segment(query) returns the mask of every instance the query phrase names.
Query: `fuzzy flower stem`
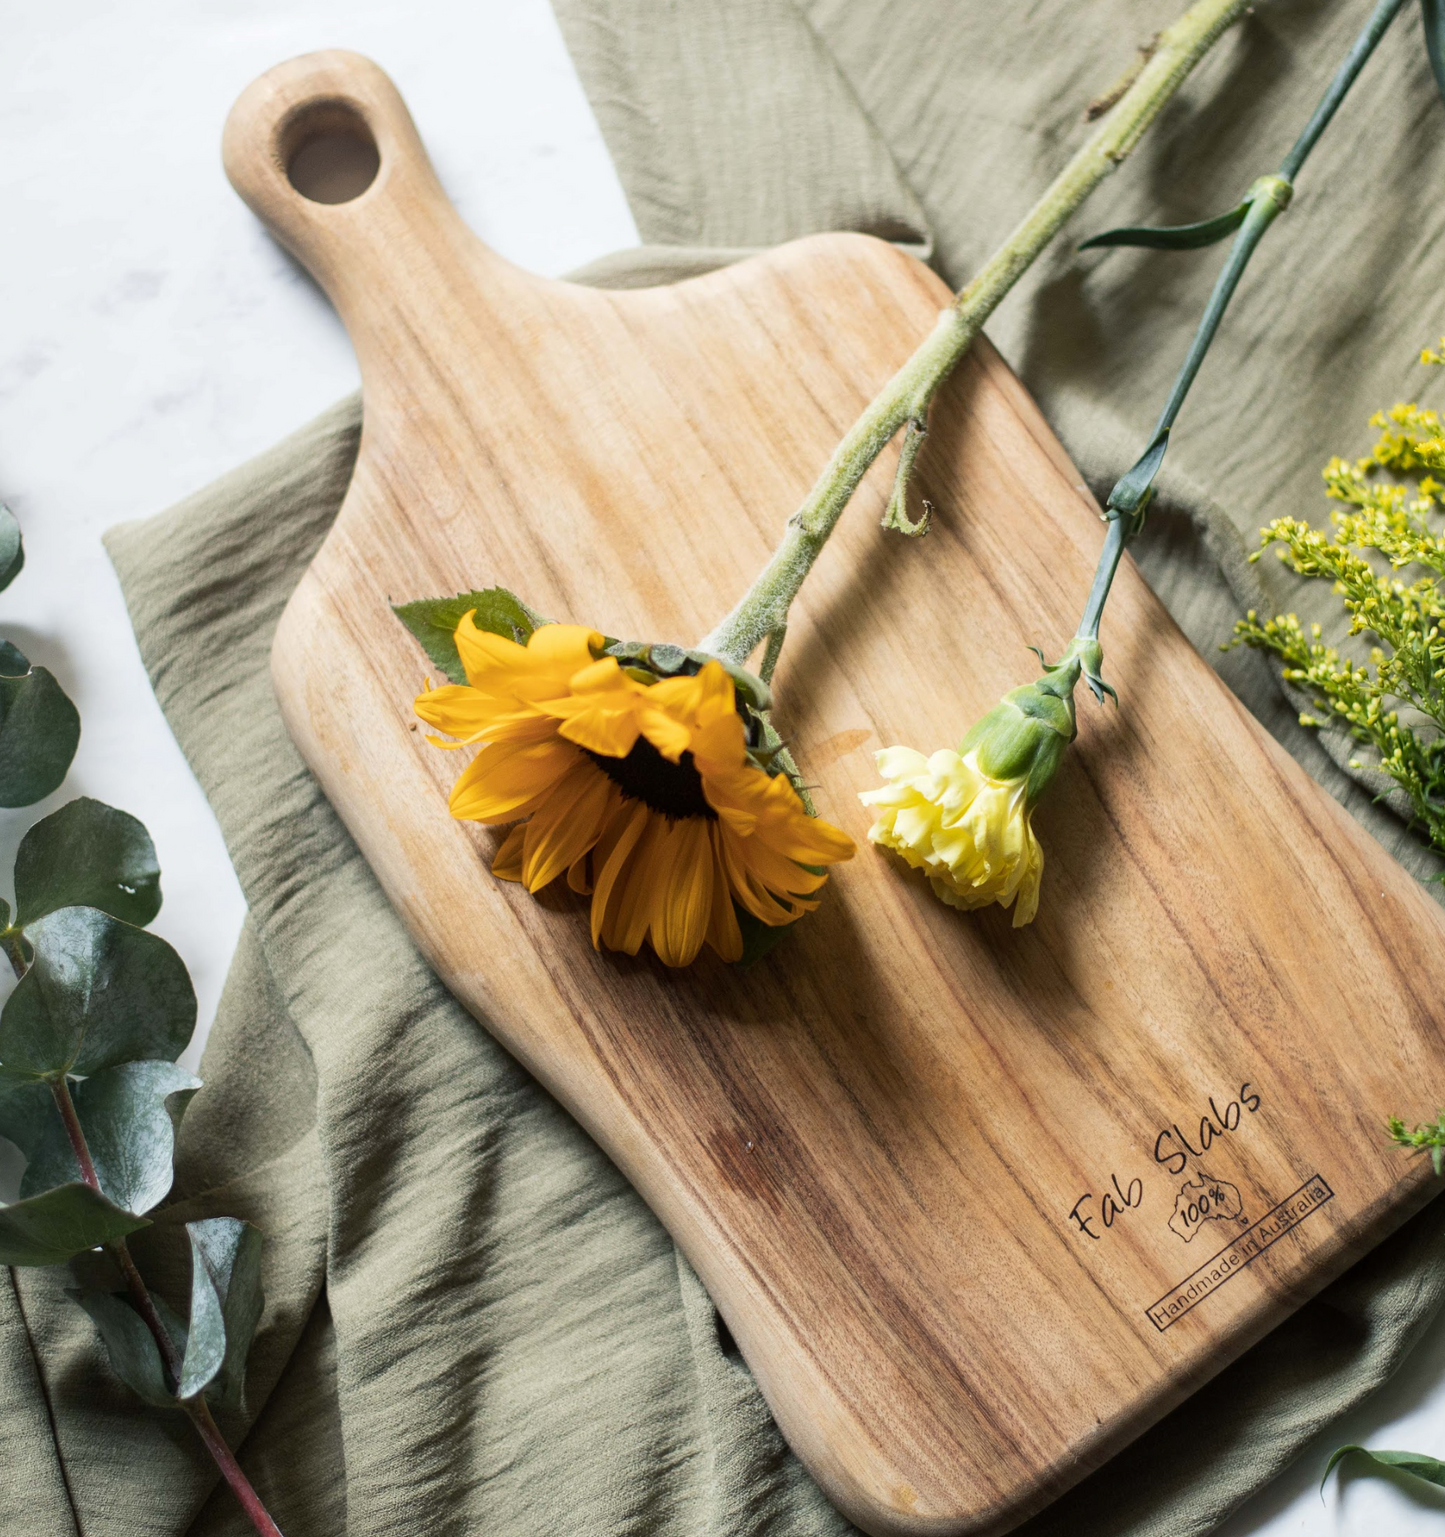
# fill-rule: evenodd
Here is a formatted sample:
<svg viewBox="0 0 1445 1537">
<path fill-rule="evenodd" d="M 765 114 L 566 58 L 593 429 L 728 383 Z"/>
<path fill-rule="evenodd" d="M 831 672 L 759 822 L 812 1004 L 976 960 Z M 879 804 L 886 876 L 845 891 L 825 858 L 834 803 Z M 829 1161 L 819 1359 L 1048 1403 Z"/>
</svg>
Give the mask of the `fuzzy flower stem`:
<svg viewBox="0 0 1445 1537">
<path fill-rule="evenodd" d="M 1306 125 L 1275 176 L 1261 177 L 1250 190 L 1248 207 L 1146 449 L 1111 491 L 1107 504 L 1110 525 L 1077 635 L 1097 640 L 1103 609 L 1126 543 L 1141 528 L 1169 442 L 1170 432 L 1248 263 L 1270 225 L 1289 206 L 1293 193 L 1293 180 L 1391 22 L 1404 4 L 1404 0 L 1380 0 Z"/>
<path fill-rule="evenodd" d="M 1221 35 L 1248 8 L 1251 0 L 1200 0 L 1160 35 L 1150 57 L 1124 93 L 1003 245 L 939 317 L 934 329 L 858 418 L 793 516 L 773 557 L 731 613 L 700 644 L 700 648 L 741 663 L 785 622 L 792 601 L 865 473 L 905 422 L 924 423 L 936 392 L 971 345 L 996 307 L 1081 203 L 1127 157 L 1162 108 Z"/>
<path fill-rule="evenodd" d="M 186 1413 L 241 1507 L 260 1537 L 284 1537 L 245 1475 L 216 1424 L 202 1395 L 191 1399 L 179 1401 L 179 1407 Z M 157 1344 L 172 1391 L 181 1378 L 182 1360 L 174 1340 L 165 1326 L 123 1237 L 104 1246 L 120 1271 L 133 1304 Z M 86 1185 L 100 1193 L 102 1188 L 65 1076 L 49 1080 L 57 1109 Z"/>
</svg>

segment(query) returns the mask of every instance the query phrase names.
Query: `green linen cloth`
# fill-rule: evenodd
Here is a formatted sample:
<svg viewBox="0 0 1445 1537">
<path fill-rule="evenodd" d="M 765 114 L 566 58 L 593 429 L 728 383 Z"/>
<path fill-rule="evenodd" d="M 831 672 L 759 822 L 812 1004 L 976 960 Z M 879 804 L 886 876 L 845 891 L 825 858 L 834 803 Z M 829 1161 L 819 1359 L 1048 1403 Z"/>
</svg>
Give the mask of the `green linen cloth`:
<svg viewBox="0 0 1445 1537">
<path fill-rule="evenodd" d="M 163 1291 L 185 1297 L 179 1225 L 196 1214 L 237 1213 L 265 1228 L 268 1306 L 250 1369 L 249 1414 L 225 1426 L 289 1537 L 407 1533 L 812 1537 L 849 1531 L 785 1447 L 700 1286 L 657 1222 L 598 1149 L 454 1001 L 423 963 L 284 733 L 271 695 L 266 656 L 278 613 L 339 507 L 356 453 L 361 407 L 354 398 L 174 510 L 108 536 L 152 683 L 224 829 L 251 912 L 201 1070 L 208 1084 L 185 1120 L 175 1198 L 136 1249 Z M 958 281 L 995 245 L 1084 132 L 1080 109 L 1175 10 L 1174 0 L 915 1 L 891 6 L 799 0 L 558 0 L 558 15 L 648 244 L 582 276 L 612 284 L 668 280 L 816 228 L 860 227 L 913 246 Z M 1371 410 L 1422 387 L 1411 360 L 1440 327 L 1441 202 L 1421 195 L 1445 173 L 1445 126 L 1411 13 L 1386 41 L 1246 283 L 1181 422 L 1140 562 L 1182 625 L 1272 731 L 1416 872 L 1432 869 L 1417 841 L 1338 766 L 1347 755 L 1305 732 L 1259 657 L 1215 651 L 1237 612 L 1279 576 L 1244 565 L 1245 537 L 1269 514 L 1320 511 L 1318 469 L 1331 451 L 1358 452 Z M 1445 1233 L 1432 1208 L 1025 1529 L 1032 1537 L 1177 1537 L 1206 1531 L 1281 1468 L 1310 1435 L 1389 1376 L 1445 1295 Z M 0 1288 L 0 1532 L 233 1536 L 247 1529 L 182 1421 L 139 1408 L 108 1376 L 90 1327 L 51 1272 L 13 1272 Z M 1074 255 L 1062 244 L 1037 267 L 989 328 L 1098 491 L 1139 451 L 1218 264 L 1218 253 Z M 1224 43 L 1076 226 L 1079 233 L 1128 219 L 1183 221 L 1219 210 L 1280 156 L 1364 14 L 1364 0 L 1272 0 Z"/>
</svg>

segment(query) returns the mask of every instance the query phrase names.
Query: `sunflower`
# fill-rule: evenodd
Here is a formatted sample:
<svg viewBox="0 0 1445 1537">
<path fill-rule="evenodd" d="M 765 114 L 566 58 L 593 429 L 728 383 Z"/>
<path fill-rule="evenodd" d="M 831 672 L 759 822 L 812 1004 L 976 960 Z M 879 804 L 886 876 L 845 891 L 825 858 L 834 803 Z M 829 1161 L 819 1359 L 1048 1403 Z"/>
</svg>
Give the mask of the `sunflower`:
<svg viewBox="0 0 1445 1537">
<path fill-rule="evenodd" d="M 691 964 L 705 942 L 724 960 L 739 960 L 744 947 L 735 906 L 771 927 L 787 925 L 814 908 L 826 874 L 814 869 L 852 857 L 855 845 L 842 831 L 808 815 L 787 776 L 770 774 L 750 759 L 733 680 L 718 662 L 710 659 L 694 674 L 659 678 L 601 653 L 605 637 L 585 627 L 549 623 L 534 630 L 525 645 L 478 628 L 468 611 L 454 636 L 468 683 L 429 689 L 415 701 L 419 717 L 456 739 L 439 747 L 485 744 L 457 780 L 449 800 L 453 817 L 494 825 L 517 822 L 494 857 L 493 874 L 536 891 L 564 875 L 573 892 L 590 896 L 592 943 L 635 955 L 646 940 L 669 967 Z"/>
</svg>

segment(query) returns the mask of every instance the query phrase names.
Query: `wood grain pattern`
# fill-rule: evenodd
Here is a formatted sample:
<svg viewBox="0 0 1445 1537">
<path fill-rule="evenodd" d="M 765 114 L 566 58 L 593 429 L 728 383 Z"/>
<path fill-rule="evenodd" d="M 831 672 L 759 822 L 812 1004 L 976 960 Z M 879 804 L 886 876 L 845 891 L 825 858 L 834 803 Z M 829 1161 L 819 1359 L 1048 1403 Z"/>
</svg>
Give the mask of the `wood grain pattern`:
<svg viewBox="0 0 1445 1537">
<path fill-rule="evenodd" d="M 574 1112 L 654 1207 L 703 1277 L 791 1443 L 841 1508 L 869 1533 L 1001 1533 L 1068 1486 L 1188 1394 L 1424 1201 L 1429 1171 L 1382 1144 L 1383 1114 L 1431 1109 L 1441 1095 L 1442 914 L 1258 726 L 1187 643 L 1126 560 L 1103 636 L 1122 711 L 1081 702 L 1081 735 L 1037 820 L 1047 856 L 1041 916 L 1019 933 L 998 910 L 960 916 L 870 848 L 833 877 L 824 904 L 769 961 L 745 973 L 705 959 L 687 973 L 591 951 L 580 905 L 565 893 L 533 898 L 487 873 L 496 835 L 449 819 L 445 796 L 458 765 L 409 727 L 424 664 L 387 603 L 502 582 L 544 612 L 620 635 L 691 642 L 740 594 L 843 429 L 930 326 L 946 291 L 919 262 L 865 236 L 823 235 L 674 288 L 612 294 L 534 278 L 487 252 L 453 214 L 387 77 L 356 55 L 326 52 L 281 66 L 245 92 L 226 127 L 226 169 L 241 194 L 322 283 L 348 325 L 362 365 L 366 418 L 356 475 L 336 525 L 287 609 L 272 657 L 288 726 L 424 952 L 469 1008 Z M 946 745 L 1033 666 L 1025 644 L 1056 648 L 1073 627 L 1102 535 L 1096 509 L 1032 402 L 989 346 L 979 345 L 939 400 L 922 470 L 941 516 L 922 543 L 878 533 L 891 464 L 877 465 L 803 593 L 777 679 L 783 720 L 824 814 L 863 841 L 876 747 Z M 376 140 L 381 170 L 364 194 L 333 207 L 306 201 L 287 182 L 287 161 L 316 125 L 353 115 Z"/>
</svg>

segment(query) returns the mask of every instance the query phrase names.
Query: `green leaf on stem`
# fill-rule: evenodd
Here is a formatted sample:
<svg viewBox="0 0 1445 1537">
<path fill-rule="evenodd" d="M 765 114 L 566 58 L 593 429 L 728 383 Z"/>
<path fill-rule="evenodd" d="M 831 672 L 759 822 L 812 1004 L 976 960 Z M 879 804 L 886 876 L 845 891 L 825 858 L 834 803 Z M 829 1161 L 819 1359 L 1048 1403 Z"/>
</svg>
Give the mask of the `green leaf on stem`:
<svg viewBox="0 0 1445 1537">
<path fill-rule="evenodd" d="M 17 850 L 14 875 L 17 926 L 25 926 L 50 913 L 66 907 L 95 908 L 136 927 L 146 927 L 161 907 L 160 872 L 153 843 L 144 825 L 132 815 L 87 797 L 78 797 L 30 827 Z"/>
<path fill-rule="evenodd" d="M 112 1368 L 120 1379 L 150 1405 L 162 1408 L 178 1408 L 158 1346 L 146 1323 L 124 1295 L 100 1291 L 67 1290 L 67 1294 L 92 1318 L 101 1334 Z M 161 1299 L 152 1295 L 152 1300 L 162 1324 L 176 1345 L 178 1353 L 185 1349 L 186 1329 L 174 1313 Z"/>
<path fill-rule="evenodd" d="M 1399 1117 L 1391 1116 L 1387 1122 L 1388 1133 L 1395 1143 L 1412 1151 L 1429 1153 L 1434 1173 L 1438 1176 L 1445 1174 L 1445 1111 L 1438 1110 L 1434 1121 L 1423 1123 L 1410 1128 Z"/>
<path fill-rule="evenodd" d="M 54 791 L 63 780 L 77 749 L 81 722 L 74 706 L 47 668 L 31 666 L 21 652 L 9 642 L 0 643 L 0 807 L 29 806 Z"/>
<path fill-rule="evenodd" d="M 792 925 L 772 926 L 764 923 L 754 915 L 735 903 L 734 910 L 743 941 L 742 953 L 735 964 L 744 968 L 751 966 L 771 953 L 788 934 Z"/>
<path fill-rule="evenodd" d="M 1422 0 L 1422 9 L 1427 53 L 1438 91 L 1445 99 L 1445 0 Z"/>
<path fill-rule="evenodd" d="M 138 1060 L 102 1070 L 71 1086 L 71 1095 L 103 1194 L 131 1213 L 143 1214 L 159 1204 L 172 1188 L 176 1132 L 189 1102 L 201 1081 L 171 1062 Z M 48 1084 L 32 1082 L 0 1098 L 0 1133 L 16 1144 L 29 1160 L 19 1192 L 23 1198 L 81 1178 L 80 1168 Z"/>
<path fill-rule="evenodd" d="M 1321 1487 L 1341 1461 L 1348 1456 L 1356 1455 L 1364 1458 L 1372 1466 L 1366 1471 L 1375 1472 L 1384 1469 L 1392 1469 L 1406 1473 L 1436 1486 L 1445 1488 L 1445 1461 L 1423 1454 L 1405 1451 L 1375 1450 L 1352 1444 L 1337 1448 L 1330 1457 L 1321 1480 Z"/>
<path fill-rule="evenodd" d="M 242 1400 L 246 1359 L 264 1303 L 260 1280 L 261 1233 L 239 1219 L 220 1217 L 186 1224 L 192 1247 L 192 1288 L 189 1334 L 184 1354 L 179 1392 L 182 1398 L 191 1398 L 210 1387 L 212 1396 L 224 1404 L 238 1406 Z"/>
<path fill-rule="evenodd" d="M 26 930 L 36 956 L 0 1012 L 0 1081 L 51 1078 L 63 1073 L 85 1077 L 124 1062 L 142 1060 L 174 1061 L 189 1041 L 197 1019 L 195 994 L 183 961 L 166 941 L 93 908 L 72 907 L 46 915 Z"/>
<path fill-rule="evenodd" d="M 21 530 L 18 522 L 9 507 L 0 502 L 0 590 L 6 589 L 20 572 L 24 564 L 24 552 Z"/>
<path fill-rule="evenodd" d="M 550 622 L 539 615 L 507 589 L 496 587 L 447 598 L 425 599 L 394 606 L 393 612 L 419 642 L 428 657 L 451 683 L 464 685 L 467 681 L 454 640 L 455 630 L 468 611 L 474 611 L 474 623 L 481 629 L 524 644 L 536 629 Z"/>
<path fill-rule="evenodd" d="M 1113 487 L 1106 504 L 1107 508 L 1125 516 L 1142 514 L 1152 496 L 1153 482 L 1161 466 L 1169 444 L 1169 431 L 1165 430 L 1157 435 L 1137 461 Z"/>
<path fill-rule="evenodd" d="M 1123 246 L 1173 250 L 1199 249 L 1215 243 L 1230 235 L 1240 227 L 1248 213 L 1252 199 L 1247 199 L 1221 215 L 1192 224 L 1160 227 L 1138 226 L 1119 227 L 1099 234 L 1082 242 L 1077 249 L 1081 251 L 1098 248 Z"/>
<path fill-rule="evenodd" d="M 0 1265 L 37 1266 L 56 1264 L 149 1225 L 148 1220 L 127 1212 L 84 1183 L 65 1184 L 36 1196 L 0 1207 Z"/>
</svg>

